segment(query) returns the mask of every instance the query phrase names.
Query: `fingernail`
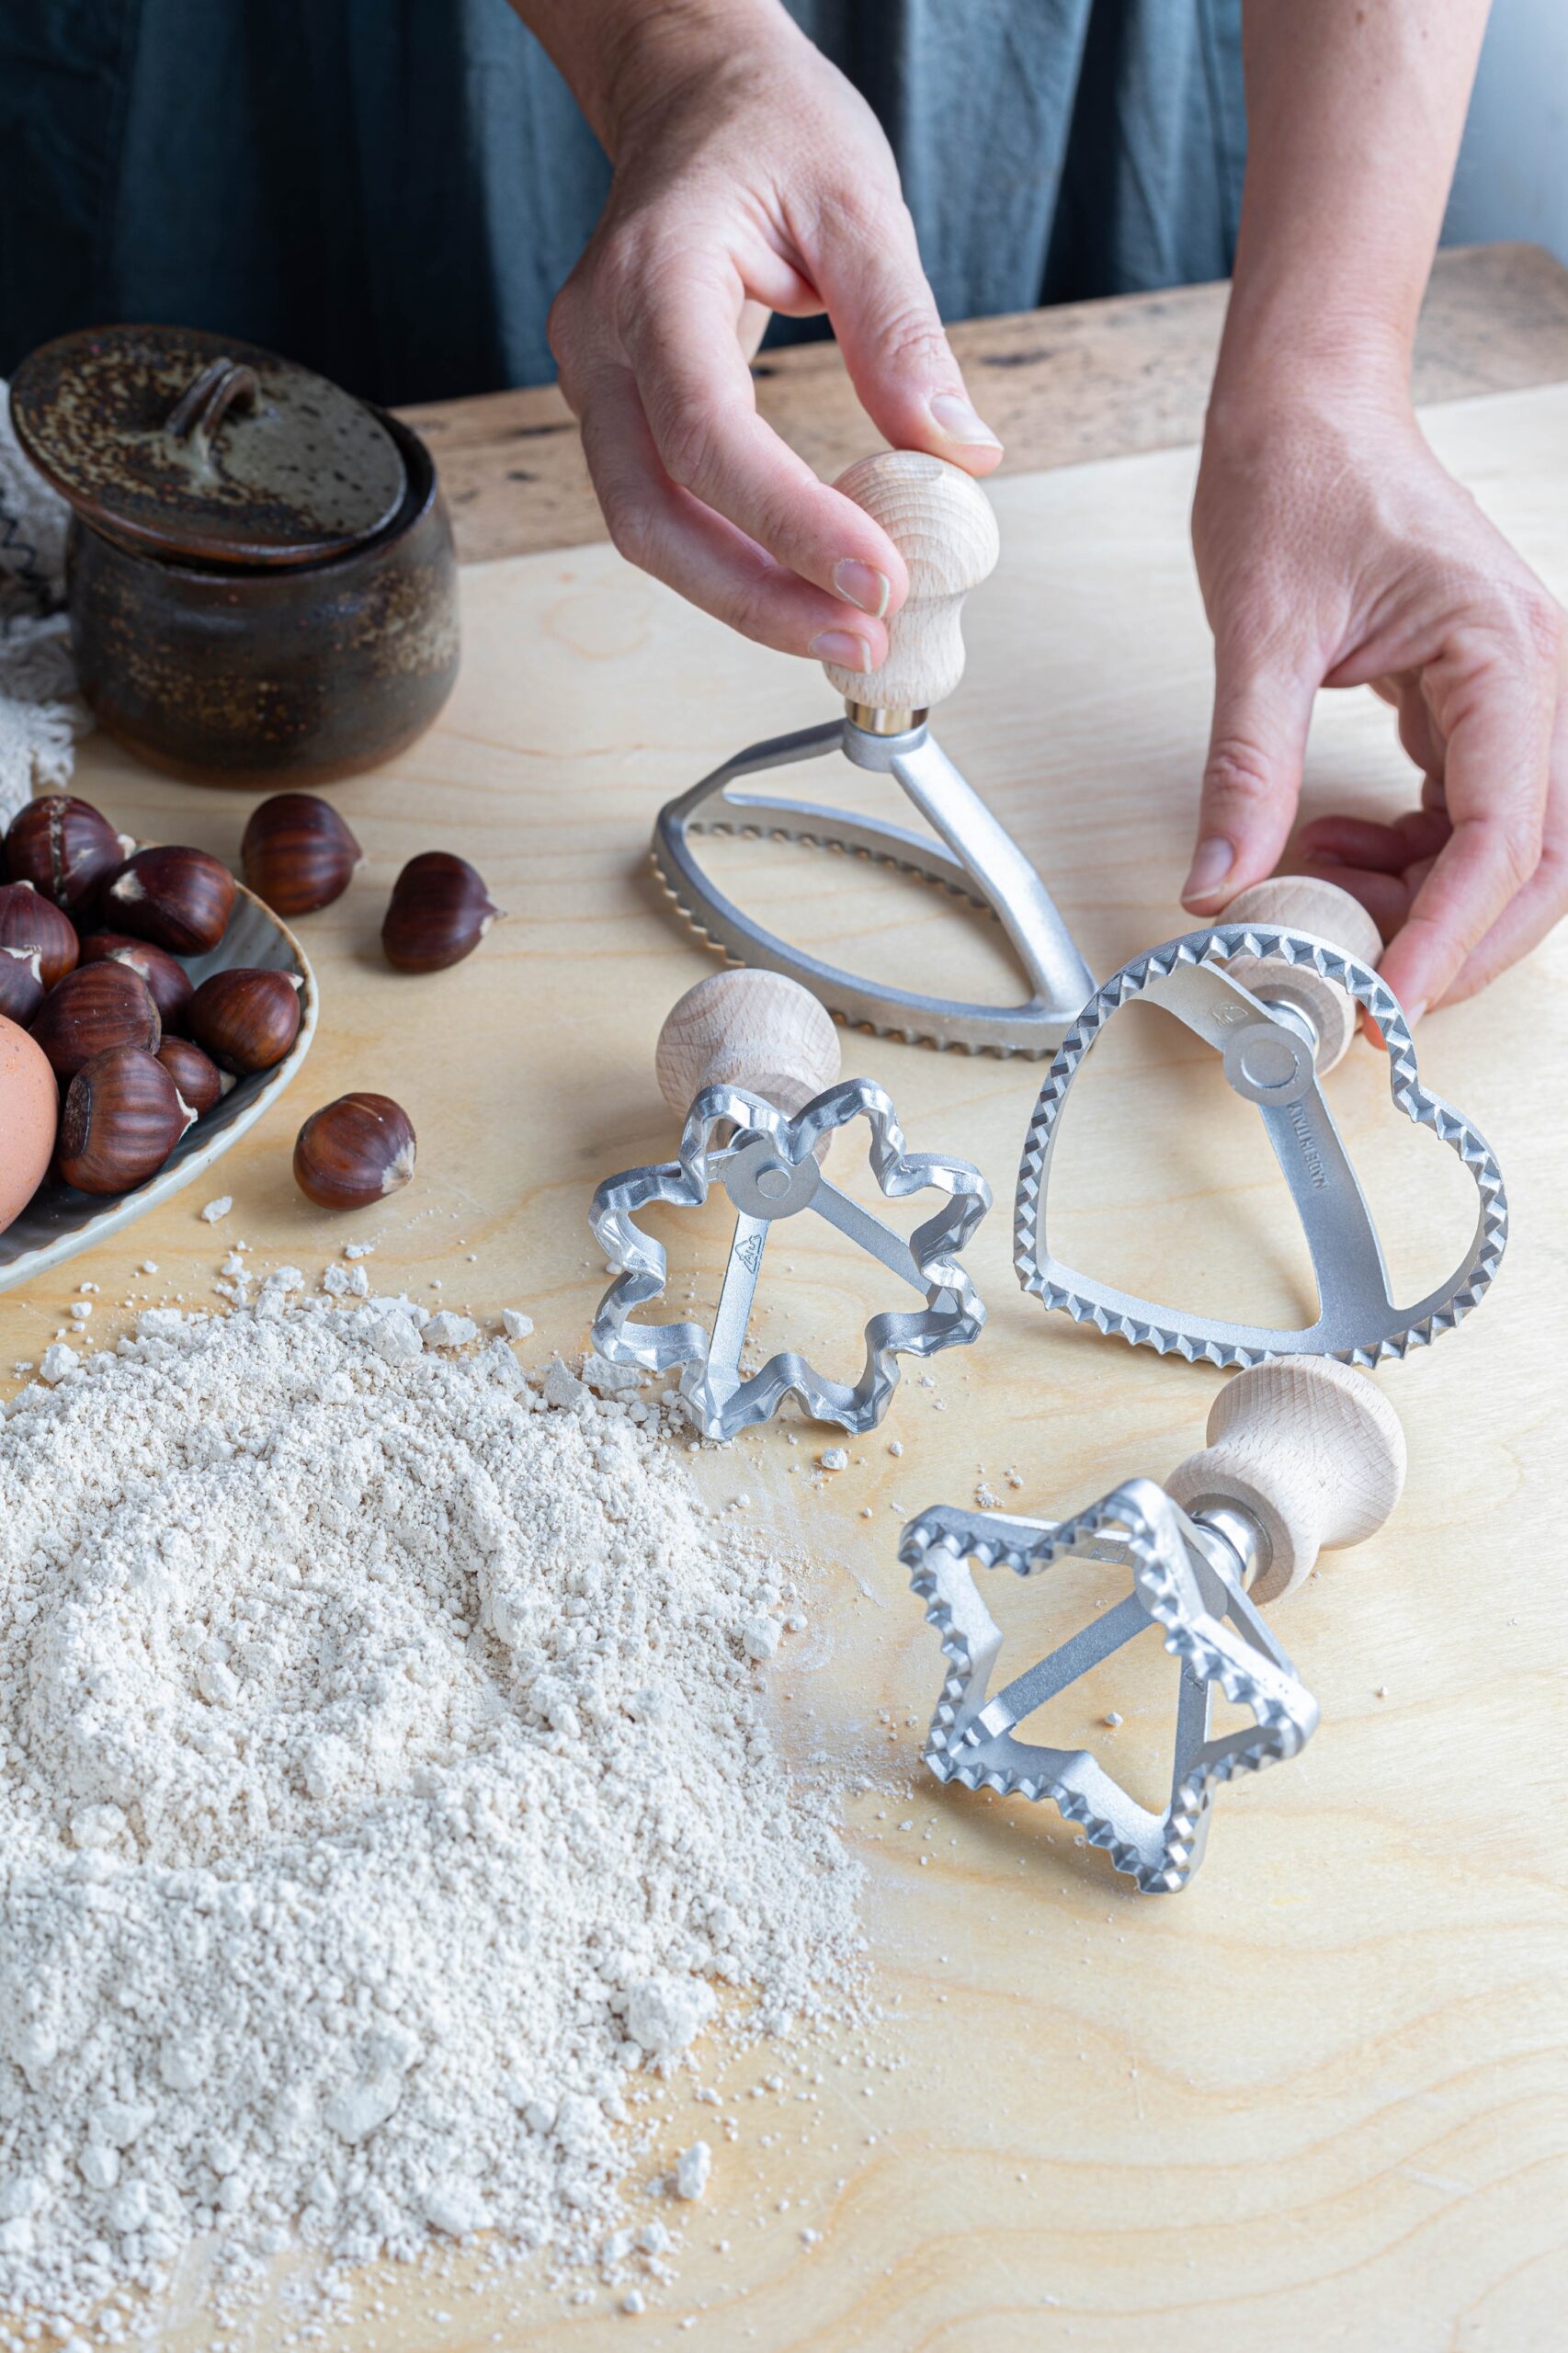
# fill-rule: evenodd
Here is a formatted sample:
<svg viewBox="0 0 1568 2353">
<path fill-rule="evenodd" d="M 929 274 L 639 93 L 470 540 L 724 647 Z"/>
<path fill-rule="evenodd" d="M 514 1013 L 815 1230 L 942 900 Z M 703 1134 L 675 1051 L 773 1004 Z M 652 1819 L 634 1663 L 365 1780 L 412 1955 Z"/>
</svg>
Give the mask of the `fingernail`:
<svg viewBox="0 0 1568 2353">
<path fill-rule="evenodd" d="M 1002 445 L 997 436 L 987 426 L 963 395 L 946 392 L 934 396 L 928 403 L 929 413 L 944 437 L 960 444 L 1001 449 Z"/>
<path fill-rule="evenodd" d="M 821 632 L 810 642 L 808 652 L 821 661 L 869 676 L 873 667 L 869 642 L 862 637 L 847 631 L 831 630 Z"/>
<path fill-rule="evenodd" d="M 1232 842 L 1221 836 L 1210 836 L 1199 843 L 1181 894 L 1184 904 L 1208 898 L 1219 890 L 1234 865 L 1235 854 Z"/>
<path fill-rule="evenodd" d="M 844 599 L 866 613 L 880 620 L 886 615 L 891 595 L 891 584 L 887 577 L 875 568 L 857 559 L 842 559 L 835 564 L 832 576 L 835 591 Z"/>
<path fill-rule="evenodd" d="M 1407 1027 L 1413 1029 L 1426 1014 L 1428 1003 L 1425 1000 L 1416 1000 L 1403 1007 Z"/>
<path fill-rule="evenodd" d="M 1333 851 L 1319 851 L 1313 850 L 1309 853 L 1311 862 L 1313 867 L 1343 868 L 1346 861 Z"/>
</svg>

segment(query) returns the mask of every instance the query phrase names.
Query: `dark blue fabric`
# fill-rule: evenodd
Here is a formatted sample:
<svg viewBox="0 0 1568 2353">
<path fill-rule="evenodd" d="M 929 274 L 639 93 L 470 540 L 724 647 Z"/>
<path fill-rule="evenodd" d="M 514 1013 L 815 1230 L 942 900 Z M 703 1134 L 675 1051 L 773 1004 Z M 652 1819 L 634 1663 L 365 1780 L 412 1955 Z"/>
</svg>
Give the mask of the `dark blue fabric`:
<svg viewBox="0 0 1568 2353">
<path fill-rule="evenodd" d="M 290 352 L 371 398 L 409 402 L 544 380 L 552 372 L 543 327 L 548 302 L 589 235 L 608 183 L 608 166 L 562 81 L 504 0 L 0 0 L 0 149 L 7 162 L 0 221 L 0 373 L 50 335 L 109 319 L 166 321 L 227 331 Z M 792 14 L 866 93 L 893 140 L 939 306 L 951 318 L 1223 276 L 1232 263 L 1244 150 L 1237 0 L 790 0 Z"/>
</svg>

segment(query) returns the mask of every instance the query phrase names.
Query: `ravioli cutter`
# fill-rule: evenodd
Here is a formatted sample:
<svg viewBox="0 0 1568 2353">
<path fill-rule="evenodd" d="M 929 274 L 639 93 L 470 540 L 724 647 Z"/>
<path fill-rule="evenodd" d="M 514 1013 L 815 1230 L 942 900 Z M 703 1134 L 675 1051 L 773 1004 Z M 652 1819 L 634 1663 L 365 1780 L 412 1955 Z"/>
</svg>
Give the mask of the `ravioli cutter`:
<svg viewBox="0 0 1568 2353">
<path fill-rule="evenodd" d="M 994 516 L 981 488 L 961 471 L 922 452 L 889 451 L 856 462 L 835 486 L 871 514 L 899 547 L 910 573 L 909 600 L 889 624 L 890 659 L 870 676 L 825 664 L 826 675 L 846 699 L 844 717 L 743 749 L 659 813 L 653 839 L 653 865 L 678 910 L 728 961 L 786 974 L 847 1024 L 940 1048 L 1039 1058 L 1051 1051 L 1094 988 L 1094 980 L 1037 870 L 930 733 L 928 710 L 956 688 L 964 665 L 960 614 L 965 594 L 993 570 L 999 548 Z M 935 883 L 995 915 L 1006 930 L 1030 989 L 1027 1001 L 1008 1007 L 969 1003 L 876 983 L 792 947 L 745 915 L 709 876 L 694 854 L 694 837 L 713 833 L 792 840 L 874 858 Z M 938 836 L 821 803 L 734 788 L 740 779 L 838 750 L 856 768 L 893 777 Z"/>
<path fill-rule="evenodd" d="M 1260 1612 L 1306 1578 L 1321 1549 L 1356 1545 L 1381 1529 L 1400 1498 L 1406 1463 L 1403 1429 L 1392 1407 L 1367 1376 L 1330 1358 L 1304 1357 L 1256 1366 L 1224 1384 L 1209 1415 L 1206 1449 L 1185 1459 L 1163 1485 L 1135 1476 L 1069 1520 L 1052 1523 L 937 1506 L 906 1526 L 900 1552 L 949 1663 L 924 1754 L 938 1780 L 1051 1802 L 1145 1893 L 1176 1893 L 1201 1863 L 1213 1793 L 1220 1784 L 1298 1755 L 1316 1727 L 1319 1709 Z M 1115 1713 L 1096 1749 L 1051 1747 L 1020 1738 L 1018 1730 L 1038 1709 L 1152 1628 L 1180 1666 L 1169 1800 L 1161 1813 L 1138 1804 L 1115 1774 Z M 1003 1565 L 1031 1578 L 1074 1556 L 1125 1563 L 1132 1580 L 1127 1596 L 987 1697 L 1005 1643 L 972 1573 Z M 1251 1726 L 1211 1736 L 1214 1688 L 1252 1715 Z"/>
<path fill-rule="evenodd" d="M 660 1032 L 655 1067 L 664 1100 L 685 1120 L 676 1160 L 630 1169 L 599 1184 L 591 1204 L 592 1231 L 617 1272 L 593 1323 L 594 1347 L 608 1360 L 662 1372 L 676 1370 L 687 1413 L 705 1436 L 724 1440 L 772 1415 L 792 1392 L 813 1417 L 861 1432 L 881 1420 L 898 1381 L 898 1355 L 927 1356 L 978 1337 L 985 1312 L 958 1256 L 992 1201 L 980 1171 L 959 1157 L 908 1152 L 889 1097 L 871 1080 L 839 1081 L 839 1037 L 826 1010 L 790 979 L 768 972 L 712 974 L 677 1001 Z M 775 1353 L 749 1378 L 740 1366 L 766 1246 L 776 1227 L 808 1211 L 823 1218 L 924 1299 L 918 1310 L 879 1312 L 865 1327 L 865 1370 L 853 1386 L 827 1378 L 793 1348 Z M 737 1217 L 713 1323 L 638 1323 L 633 1314 L 665 1290 L 665 1250 L 636 1220 L 653 1202 L 699 1207 L 714 1182 L 722 1186 Z M 860 1118 L 869 1124 L 870 1166 L 884 1197 L 899 1199 L 927 1189 L 947 1199 L 907 1241 L 826 1179 L 822 1165 L 835 1132 Z"/>
<path fill-rule="evenodd" d="M 1428 1344 L 1456 1325 L 1485 1295 L 1504 1256 L 1508 1215 L 1501 1172 L 1489 1144 L 1465 1117 L 1422 1086 L 1409 1026 L 1394 995 L 1372 967 L 1381 943 L 1360 904 L 1331 883 L 1284 877 L 1241 894 L 1218 927 L 1184 936 L 1133 960 L 1095 993 L 1062 1042 L 1033 1111 L 1021 1160 L 1016 1198 L 1015 1263 L 1021 1284 L 1051 1309 L 1133 1344 L 1228 1368 L 1288 1355 L 1329 1356 L 1365 1367 Z M 1263 1326 L 1191 1313 L 1125 1293 L 1061 1262 L 1050 1247 L 1046 1210 L 1052 1156 L 1070 1088 L 1098 1037 L 1119 1007 L 1137 998 L 1163 1006 L 1221 1055 L 1231 1088 L 1257 1107 L 1304 1230 L 1319 1295 L 1316 1319 L 1300 1330 Z M 1412 1305 L 1396 1304 L 1371 1212 L 1319 1082 L 1349 1045 L 1360 1007 L 1377 1022 L 1386 1045 L 1392 1102 L 1413 1122 L 1429 1129 L 1461 1159 L 1477 1187 L 1477 1219 L 1468 1247 L 1447 1280 Z"/>
</svg>

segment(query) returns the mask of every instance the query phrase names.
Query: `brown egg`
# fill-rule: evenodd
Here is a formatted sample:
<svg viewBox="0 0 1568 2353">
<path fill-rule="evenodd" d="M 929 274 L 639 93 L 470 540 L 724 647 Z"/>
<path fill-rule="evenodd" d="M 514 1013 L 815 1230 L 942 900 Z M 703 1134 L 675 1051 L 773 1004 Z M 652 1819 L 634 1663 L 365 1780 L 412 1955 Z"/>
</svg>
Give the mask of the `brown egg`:
<svg viewBox="0 0 1568 2353">
<path fill-rule="evenodd" d="M 0 1132 L 6 1147 L 0 1154 L 0 1231 L 8 1226 L 27 1204 L 45 1175 L 53 1153 L 60 1107 L 59 1087 L 48 1060 L 28 1033 L 10 1021 L 0 1017 Z"/>
</svg>

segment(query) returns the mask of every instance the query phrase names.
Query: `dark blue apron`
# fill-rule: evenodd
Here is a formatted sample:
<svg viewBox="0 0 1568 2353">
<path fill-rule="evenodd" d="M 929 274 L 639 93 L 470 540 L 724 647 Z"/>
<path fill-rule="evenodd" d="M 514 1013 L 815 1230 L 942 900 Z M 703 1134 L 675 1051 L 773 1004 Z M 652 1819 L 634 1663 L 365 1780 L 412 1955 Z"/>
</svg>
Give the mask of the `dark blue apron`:
<svg viewBox="0 0 1568 2353">
<path fill-rule="evenodd" d="M 229 332 L 282 349 L 367 395 L 391 402 L 453 396 L 549 377 L 544 313 L 594 226 L 608 170 L 568 90 L 504 0 L 0 0 L 0 373 L 51 335 L 108 319 L 174 322 Z M 795 17 L 870 98 L 892 139 L 942 313 L 960 317 L 1226 275 L 1233 249 L 1244 151 L 1238 0 L 790 0 Z"/>
</svg>

